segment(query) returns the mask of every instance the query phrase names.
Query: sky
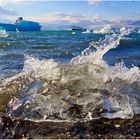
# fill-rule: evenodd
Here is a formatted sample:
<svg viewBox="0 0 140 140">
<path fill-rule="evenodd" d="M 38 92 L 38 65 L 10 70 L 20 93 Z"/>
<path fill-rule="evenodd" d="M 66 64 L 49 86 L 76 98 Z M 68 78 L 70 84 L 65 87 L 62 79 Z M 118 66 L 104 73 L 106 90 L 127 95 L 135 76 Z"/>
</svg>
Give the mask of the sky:
<svg viewBox="0 0 140 140">
<path fill-rule="evenodd" d="M 76 24 L 81 23 L 88 24 L 96 22 L 100 22 L 106 20 L 113 21 L 126 20 L 139 20 L 140 18 L 140 1 L 136 0 L 122 1 L 121 0 L 117 1 L 94 0 L 75 0 L 71 1 L 67 0 L 36 0 L 0 0 L 0 22 L 16 22 L 14 21 L 18 18 L 17 17 L 21 16 L 26 20 L 39 21 L 37 22 L 48 24 L 60 24 L 64 25 L 69 24 Z"/>
</svg>

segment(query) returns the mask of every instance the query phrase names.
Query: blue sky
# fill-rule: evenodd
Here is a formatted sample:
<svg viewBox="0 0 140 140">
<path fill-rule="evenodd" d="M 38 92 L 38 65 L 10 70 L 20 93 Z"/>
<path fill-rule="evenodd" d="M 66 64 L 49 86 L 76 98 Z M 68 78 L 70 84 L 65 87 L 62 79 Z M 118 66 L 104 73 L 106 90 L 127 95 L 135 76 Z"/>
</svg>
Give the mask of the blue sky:
<svg viewBox="0 0 140 140">
<path fill-rule="evenodd" d="M 1 21 L 5 21 L 14 22 L 18 16 L 21 16 L 28 20 L 38 21 L 42 23 L 53 24 L 57 23 L 66 24 L 71 23 L 71 24 L 83 22 L 94 22 L 104 20 L 108 20 L 112 21 L 124 19 L 136 20 L 140 19 L 140 1 L 113 1 L 93 0 L 87 0 L 79 1 L 81 0 L 75 1 L 67 1 L 69 0 L 64 1 L 56 0 L 57 1 L 51 0 L 0 0 L 0 17 Z"/>
</svg>

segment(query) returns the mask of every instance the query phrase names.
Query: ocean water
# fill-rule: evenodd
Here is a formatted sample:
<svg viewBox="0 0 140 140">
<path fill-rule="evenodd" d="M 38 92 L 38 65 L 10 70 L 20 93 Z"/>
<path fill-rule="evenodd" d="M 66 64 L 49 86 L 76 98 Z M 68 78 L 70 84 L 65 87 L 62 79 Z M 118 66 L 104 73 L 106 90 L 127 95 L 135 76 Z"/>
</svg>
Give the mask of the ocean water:
<svg viewBox="0 0 140 140">
<path fill-rule="evenodd" d="M 42 31 L 40 32 L 22 32 L 18 33 L 14 32 L 10 32 L 8 37 L 1 38 L 0 43 L 0 61 L 1 65 L 0 66 L 0 71 L 1 69 L 0 75 L 7 75 L 21 71 L 23 69 L 25 58 L 26 55 L 33 56 L 39 59 L 44 60 L 53 59 L 53 60 L 65 63 L 69 62 L 73 57 L 80 55 L 80 54 L 83 50 L 89 46 L 89 42 L 103 38 L 103 35 L 85 34 L 80 33 L 82 32 L 76 32 L 76 34 L 72 35 L 72 31 Z"/>
<path fill-rule="evenodd" d="M 90 42 L 94 41 L 97 42 L 104 39 L 106 35 L 99 34 L 95 34 L 91 33 L 87 34 L 83 34 L 79 31 L 76 32 L 76 34 L 72 34 L 72 31 L 43 31 L 39 32 L 24 32 L 18 33 L 14 32 L 10 32 L 8 38 L 7 36 L 0 39 L 0 71 L 1 69 L 0 75 L 2 76 L 14 74 L 22 70 L 24 65 L 25 57 L 26 55 L 33 56 L 42 60 L 45 60 L 52 59 L 59 62 L 65 63 L 69 62 L 72 58 L 77 56 L 81 54 L 81 53 L 84 49 L 88 48 Z M 104 56 L 104 60 L 106 60 L 110 65 L 114 65 L 119 62 L 124 61 L 125 65 L 126 65 L 130 67 L 133 65 L 140 66 L 140 51 L 139 47 L 140 43 L 140 35 L 139 33 L 135 33 L 130 35 L 125 39 L 122 39 L 119 46 L 117 48 L 110 50 Z"/>
<path fill-rule="evenodd" d="M 83 93 L 96 89 L 97 91 L 102 93 L 103 99 L 102 109 L 105 110 L 100 115 L 110 118 L 118 117 L 125 118 L 132 118 L 136 114 L 140 114 L 140 69 L 139 71 L 140 63 L 140 35 L 139 33 L 123 29 L 123 30 L 116 33 L 98 33 L 75 31 L 77 32 L 60 30 L 56 31 L 26 32 L 9 32 L 7 35 L 0 37 L 0 86 L 1 100 L 0 107 L 3 111 L 6 107 L 6 114 L 13 117 L 20 117 L 28 119 L 44 119 L 49 118 L 52 114 L 57 113 L 59 117 L 68 120 L 70 116 L 65 112 L 69 105 L 57 103 L 63 99 L 58 99 L 62 96 L 66 99 L 72 100 L 74 98 L 73 93 Z M 44 93 L 48 93 L 48 95 L 44 95 Z M 60 96 L 56 95 L 60 92 Z"/>
</svg>

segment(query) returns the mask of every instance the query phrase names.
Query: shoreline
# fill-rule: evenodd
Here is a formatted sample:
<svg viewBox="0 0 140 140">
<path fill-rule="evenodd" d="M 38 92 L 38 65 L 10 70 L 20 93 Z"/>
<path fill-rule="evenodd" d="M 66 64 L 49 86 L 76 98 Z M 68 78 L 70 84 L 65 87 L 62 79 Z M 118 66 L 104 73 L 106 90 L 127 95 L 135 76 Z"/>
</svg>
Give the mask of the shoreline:
<svg viewBox="0 0 140 140">
<path fill-rule="evenodd" d="M 19 119 L 12 120 L 12 119 L 6 116 L 2 115 L 0 118 L 1 118 L 0 129 L 0 133 L 1 139 L 6 138 L 12 138 L 16 139 L 27 138 L 39 139 L 37 138 L 54 139 L 105 139 L 140 139 L 140 115 L 136 115 L 131 119 L 123 119 L 117 118 L 113 119 L 103 118 L 95 119 L 91 121 L 85 122 L 53 122 L 49 121 L 35 122 L 27 120 Z"/>
</svg>

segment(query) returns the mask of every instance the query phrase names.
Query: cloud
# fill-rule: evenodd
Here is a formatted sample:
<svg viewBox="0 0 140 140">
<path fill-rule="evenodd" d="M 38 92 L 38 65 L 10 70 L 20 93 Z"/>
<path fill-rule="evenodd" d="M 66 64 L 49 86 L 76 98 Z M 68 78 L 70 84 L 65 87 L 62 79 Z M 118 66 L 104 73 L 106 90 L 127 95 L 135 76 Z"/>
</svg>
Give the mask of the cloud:
<svg viewBox="0 0 140 140">
<path fill-rule="evenodd" d="M 19 1 L 17 0 L 0 0 L 0 6 L 3 7 L 8 4 L 10 3 L 14 3 Z M 18 0 L 20 1 L 22 0 Z"/>
<path fill-rule="evenodd" d="M 88 4 L 93 5 L 97 5 L 101 3 L 101 0 L 88 0 Z"/>
<path fill-rule="evenodd" d="M 0 18 L 6 19 L 7 20 L 11 20 L 11 21 L 15 20 L 15 17 L 16 19 L 18 14 L 15 10 L 7 9 L 6 5 L 7 6 L 9 4 L 28 4 L 33 2 L 37 2 L 37 0 L 0 0 Z M 44 2 L 48 0 L 40 0 L 40 2 Z"/>
<path fill-rule="evenodd" d="M 104 19 L 100 16 L 101 15 L 96 14 L 92 16 L 86 16 L 88 15 L 81 13 L 83 14 L 76 13 L 72 12 L 74 13 L 70 13 L 54 12 L 49 12 L 51 13 L 47 13 L 40 16 L 41 15 L 36 15 L 23 17 L 25 20 L 36 21 L 40 23 L 50 24 L 54 24 L 69 25 L 79 25 L 77 24 L 82 25 L 95 24 L 93 23 L 98 22 Z M 6 15 L 1 18 L 4 18 L 7 20 L 11 20 L 9 21 L 15 22 L 15 21 L 17 18 L 17 16 L 11 15 Z"/>
<path fill-rule="evenodd" d="M 11 15 L 16 16 L 17 14 L 17 12 L 13 10 L 6 9 L 2 7 L 0 7 L 0 15 Z"/>
<path fill-rule="evenodd" d="M 47 13 L 41 16 L 36 16 L 38 15 L 34 16 L 28 16 L 25 18 L 29 20 L 33 20 L 36 21 L 34 20 L 44 23 L 77 23 L 81 20 L 84 20 L 88 18 L 82 14 L 83 15 L 76 13 L 65 13 L 57 12 L 53 12 L 51 13 Z"/>
<path fill-rule="evenodd" d="M 93 22 L 94 22 L 102 20 L 102 16 L 101 16 L 97 14 L 95 15 L 91 18 L 92 23 Z"/>
<path fill-rule="evenodd" d="M 37 2 L 37 0 L 0 0 L 0 6 L 2 7 L 8 4 L 26 4 L 30 3 Z M 46 2 L 48 0 L 39 0 L 39 2 Z"/>
</svg>

